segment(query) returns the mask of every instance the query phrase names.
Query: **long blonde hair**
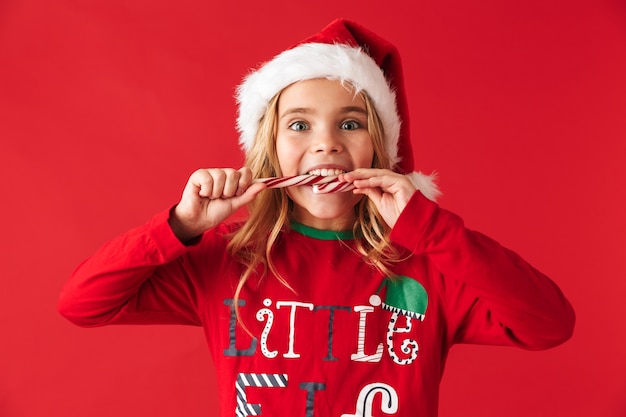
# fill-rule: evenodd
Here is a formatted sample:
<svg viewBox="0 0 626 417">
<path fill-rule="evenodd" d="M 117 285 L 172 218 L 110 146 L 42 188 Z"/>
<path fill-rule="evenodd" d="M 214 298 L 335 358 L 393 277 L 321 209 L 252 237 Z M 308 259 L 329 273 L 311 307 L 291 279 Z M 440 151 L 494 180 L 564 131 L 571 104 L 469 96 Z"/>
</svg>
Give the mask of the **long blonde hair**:
<svg viewBox="0 0 626 417">
<path fill-rule="evenodd" d="M 244 265 L 245 269 L 237 286 L 234 296 L 238 318 L 237 301 L 247 280 L 262 266 L 261 278 L 267 275 L 268 270 L 284 285 L 293 291 L 292 287 L 276 269 L 271 257 L 271 252 L 281 232 L 289 228 L 289 214 L 293 204 L 284 189 L 267 189 L 261 193 L 248 205 L 249 216 L 241 228 L 234 232 L 228 246 L 229 253 Z M 355 240 L 355 246 L 365 261 L 382 272 L 386 276 L 392 276 L 389 269 L 390 264 L 399 260 L 399 254 L 391 245 L 388 237 L 389 228 L 370 199 L 362 198 L 355 206 L 356 221 L 353 227 L 354 236 L 363 237 Z M 280 168 L 276 148 L 279 91 L 269 103 L 266 112 L 260 122 L 258 131 L 254 142 L 246 157 L 245 165 L 251 169 L 255 178 L 281 176 Z M 376 168 L 391 169 L 391 160 L 385 149 L 383 125 L 373 105 L 365 92 L 359 92 L 365 101 L 368 123 L 368 130 L 373 142 L 374 152 L 372 167 Z"/>
</svg>

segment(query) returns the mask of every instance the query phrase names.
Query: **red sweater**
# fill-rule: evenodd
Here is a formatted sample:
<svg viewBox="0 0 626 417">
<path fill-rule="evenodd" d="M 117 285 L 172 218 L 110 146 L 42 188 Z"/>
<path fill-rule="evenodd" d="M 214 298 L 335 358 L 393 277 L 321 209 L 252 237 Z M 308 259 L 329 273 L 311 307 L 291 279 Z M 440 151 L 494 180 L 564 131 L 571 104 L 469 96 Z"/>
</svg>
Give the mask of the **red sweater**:
<svg viewBox="0 0 626 417">
<path fill-rule="evenodd" d="M 62 292 L 59 307 L 62 314 L 74 323 L 87 327 L 111 324 L 183 324 L 203 326 L 217 371 L 221 416 L 263 415 L 268 417 L 437 416 L 439 384 L 448 352 L 454 342 L 520 346 L 527 349 L 548 349 L 569 339 L 574 325 L 574 310 L 554 283 L 515 254 L 488 237 L 465 228 L 461 219 L 426 199 L 418 192 L 411 200 L 391 233 L 391 240 L 407 257 L 392 268 L 397 277 L 390 281 L 366 263 L 355 250 L 351 234 L 321 231 L 297 225 L 282 234 L 272 254 L 277 269 L 293 288 L 293 292 L 272 276 L 251 279 L 242 291 L 239 303 L 241 318 L 253 337 L 236 323 L 233 295 L 243 267 L 226 253 L 227 235 L 236 226 L 224 225 L 204 234 L 198 242 L 188 247 L 179 242 L 168 225 L 168 212 L 157 215 L 150 222 L 108 243 L 77 269 Z"/>
</svg>

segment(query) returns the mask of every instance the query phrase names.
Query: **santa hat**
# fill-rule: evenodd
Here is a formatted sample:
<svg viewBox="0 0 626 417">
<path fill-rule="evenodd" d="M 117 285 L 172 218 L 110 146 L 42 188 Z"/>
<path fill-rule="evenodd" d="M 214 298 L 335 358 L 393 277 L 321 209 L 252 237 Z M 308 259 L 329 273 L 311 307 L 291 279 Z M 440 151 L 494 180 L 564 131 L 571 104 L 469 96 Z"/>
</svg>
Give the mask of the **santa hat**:
<svg viewBox="0 0 626 417">
<path fill-rule="evenodd" d="M 247 76 L 237 90 L 238 112 L 237 127 L 240 133 L 240 145 L 247 154 L 255 139 L 261 118 L 265 114 L 269 101 L 279 92 L 295 82 L 318 78 L 326 78 L 350 83 L 357 91 L 365 91 L 376 109 L 383 125 L 385 147 L 391 159 L 394 170 L 407 175 L 421 192 L 432 201 L 440 194 L 432 175 L 428 176 L 415 171 L 410 136 L 408 108 L 404 89 L 400 56 L 395 46 L 361 25 L 344 19 L 337 19 L 319 32 L 278 55 Z"/>
</svg>

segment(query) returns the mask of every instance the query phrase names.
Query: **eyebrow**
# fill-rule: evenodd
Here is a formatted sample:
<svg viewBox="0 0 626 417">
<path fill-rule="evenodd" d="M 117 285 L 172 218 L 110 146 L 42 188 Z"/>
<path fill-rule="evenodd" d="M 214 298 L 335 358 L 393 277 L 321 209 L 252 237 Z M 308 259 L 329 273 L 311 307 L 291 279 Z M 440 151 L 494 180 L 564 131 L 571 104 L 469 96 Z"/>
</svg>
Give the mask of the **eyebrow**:
<svg viewBox="0 0 626 417">
<path fill-rule="evenodd" d="M 313 112 L 310 108 L 302 107 L 298 107 L 294 108 L 290 108 L 286 110 L 281 116 L 280 114 L 280 119 L 290 115 L 297 114 L 309 114 Z M 340 114 L 353 113 L 358 113 L 363 115 L 367 115 L 367 111 L 363 108 L 358 106 L 346 106 L 341 108 L 339 112 Z"/>
</svg>

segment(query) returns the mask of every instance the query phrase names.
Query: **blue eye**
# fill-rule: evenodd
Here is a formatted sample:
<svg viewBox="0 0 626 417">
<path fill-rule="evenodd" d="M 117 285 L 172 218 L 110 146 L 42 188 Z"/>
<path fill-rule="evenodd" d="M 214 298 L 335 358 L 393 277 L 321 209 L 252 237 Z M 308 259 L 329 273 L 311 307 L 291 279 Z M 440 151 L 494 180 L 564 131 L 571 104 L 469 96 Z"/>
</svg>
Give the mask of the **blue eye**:
<svg viewBox="0 0 626 417">
<path fill-rule="evenodd" d="M 301 121 L 296 121 L 288 125 L 289 129 L 296 131 L 304 131 L 308 129 L 308 125 L 305 122 Z"/>
<path fill-rule="evenodd" d="M 355 130 L 360 128 L 362 126 L 361 125 L 358 121 L 352 120 L 348 120 L 350 121 L 346 121 L 341 124 L 341 129 L 348 130 Z"/>
</svg>

